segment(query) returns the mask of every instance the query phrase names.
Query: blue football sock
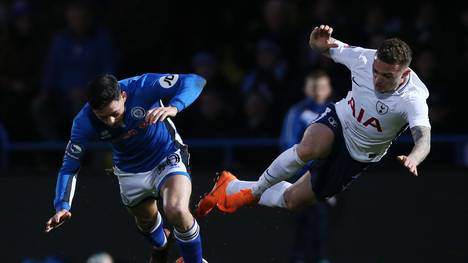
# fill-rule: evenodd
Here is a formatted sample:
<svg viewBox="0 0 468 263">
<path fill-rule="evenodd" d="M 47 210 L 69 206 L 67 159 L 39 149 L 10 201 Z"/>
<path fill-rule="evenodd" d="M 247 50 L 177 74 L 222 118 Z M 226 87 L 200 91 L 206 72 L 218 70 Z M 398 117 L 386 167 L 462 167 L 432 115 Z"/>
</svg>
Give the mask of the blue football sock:
<svg viewBox="0 0 468 263">
<path fill-rule="evenodd" d="M 199 226 L 194 218 L 194 223 L 192 227 L 188 230 L 182 233 L 174 229 L 174 235 L 179 246 L 180 252 L 183 258 L 185 263 L 202 263 L 202 247 Z"/>
<path fill-rule="evenodd" d="M 163 221 L 162 217 L 158 211 L 158 213 L 157 218 L 155 226 L 150 230 L 152 231 L 148 232 L 141 231 L 144 236 L 149 240 L 154 247 L 160 248 L 165 246 L 167 242 L 166 234 L 165 236 L 163 225 Z"/>
</svg>

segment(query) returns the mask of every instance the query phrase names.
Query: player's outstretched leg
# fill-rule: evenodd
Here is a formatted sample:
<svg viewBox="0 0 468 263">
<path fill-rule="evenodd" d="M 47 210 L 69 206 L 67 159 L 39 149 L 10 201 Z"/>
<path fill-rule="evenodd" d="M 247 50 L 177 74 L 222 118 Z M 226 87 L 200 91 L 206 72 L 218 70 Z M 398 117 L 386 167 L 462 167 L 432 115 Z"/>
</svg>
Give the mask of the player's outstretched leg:
<svg viewBox="0 0 468 263">
<path fill-rule="evenodd" d="M 306 164 L 299 157 L 295 146 L 280 154 L 260 177 L 258 181 L 243 181 L 239 180 L 229 172 L 222 172 L 211 192 L 206 195 L 199 203 L 197 214 L 203 216 L 209 213 L 213 207 L 214 202 L 219 210 L 226 213 L 232 213 L 241 207 L 257 203 L 265 190 L 286 179 L 292 176 L 300 170 Z"/>
<path fill-rule="evenodd" d="M 169 230 L 163 228 L 163 221 L 162 217 L 158 211 L 156 204 L 156 200 L 148 199 L 141 202 L 133 207 L 129 207 L 128 209 L 135 217 L 136 225 L 145 238 L 149 240 L 153 247 L 151 255 L 150 263 L 166 263 L 168 254 L 168 242 L 170 234 Z"/>
<path fill-rule="evenodd" d="M 306 131 L 300 144 L 292 147 L 284 152 L 276 158 L 260 177 L 258 181 L 251 182 L 236 180 L 235 176 L 224 172 L 214 186 L 212 191 L 200 200 L 197 214 L 201 216 L 207 215 L 213 208 L 215 202 L 218 209 L 226 213 L 233 213 L 240 207 L 254 204 L 259 201 L 266 190 L 271 188 L 272 191 L 280 191 L 288 188 L 288 183 L 283 181 L 297 174 L 298 171 L 303 168 L 307 161 L 325 157 L 330 153 L 334 139 L 334 135 L 332 130 L 328 127 L 320 123 L 314 123 L 309 126 Z M 281 199 L 273 201 L 281 202 Z"/>
<path fill-rule="evenodd" d="M 183 262 L 190 263 L 203 263 L 200 230 L 198 223 L 189 211 L 189 203 L 191 192 L 191 183 L 187 176 L 183 175 L 174 175 L 169 177 L 161 189 L 161 194 L 163 201 L 164 211 L 168 220 L 174 227 L 174 236 L 179 247 L 180 252 L 183 258 Z"/>
</svg>

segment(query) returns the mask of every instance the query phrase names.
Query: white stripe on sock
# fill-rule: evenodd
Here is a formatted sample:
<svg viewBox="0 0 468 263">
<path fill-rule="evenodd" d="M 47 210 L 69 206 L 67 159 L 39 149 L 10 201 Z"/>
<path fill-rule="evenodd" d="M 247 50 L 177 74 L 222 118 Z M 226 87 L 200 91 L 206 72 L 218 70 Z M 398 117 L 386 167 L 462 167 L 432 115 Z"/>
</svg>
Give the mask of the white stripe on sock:
<svg viewBox="0 0 468 263">
<path fill-rule="evenodd" d="M 194 223 L 192 227 L 188 230 L 187 231 L 182 233 L 178 231 L 178 230 L 174 228 L 174 235 L 177 240 L 184 242 L 189 242 L 196 239 L 199 235 L 199 226 L 196 220 L 194 218 Z"/>
</svg>

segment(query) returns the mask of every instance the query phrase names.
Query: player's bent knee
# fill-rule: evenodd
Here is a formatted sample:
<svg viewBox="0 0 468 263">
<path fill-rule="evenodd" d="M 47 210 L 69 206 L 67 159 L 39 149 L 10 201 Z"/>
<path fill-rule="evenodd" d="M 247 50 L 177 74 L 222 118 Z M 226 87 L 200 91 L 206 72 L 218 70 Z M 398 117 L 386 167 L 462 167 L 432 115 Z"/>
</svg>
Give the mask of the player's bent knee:
<svg viewBox="0 0 468 263">
<path fill-rule="evenodd" d="M 189 215 L 191 215 L 189 209 L 184 205 L 177 203 L 173 204 L 165 204 L 164 206 L 164 210 L 167 217 L 169 221 L 172 221 L 172 223 L 180 221 L 183 218 Z"/>
<path fill-rule="evenodd" d="M 334 137 L 333 131 L 329 128 L 324 125 L 320 124 L 311 124 L 306 130 L 301 141 L 297 147 L 297 151 L 299 158 L 304 161 L 308 161 L 322 158 L 328 155 L 333 143 Z"/>
<path fill-rule="evenodd" d="M 286 209 L 293 211 L 297 210 L 300 206 L 297 201 L 298 200 L 295 200 L 293 191 L 295 191 L 290 187 L 284 192 L 283 196 L 285 204 Z"/>
<path fill-rule="evenodd" d="M 304 161 L 308 161 L 313 160 L 318 158 L 318 153 L 314 146 L 301 142 L 297 147 L 297 153 L 300 159 Z"/>
<path fill-rule="evenodd" d="M 284 192 L 283 196 L 285 205 L 285 208 L 291 211 L 296 211 L 301 209 L 307 206 L 315 205 L 317 201 L 314 194 L 306 194 L 302 191 L 301 190 L 294 187 L 290 187 Z"/>
</svg>

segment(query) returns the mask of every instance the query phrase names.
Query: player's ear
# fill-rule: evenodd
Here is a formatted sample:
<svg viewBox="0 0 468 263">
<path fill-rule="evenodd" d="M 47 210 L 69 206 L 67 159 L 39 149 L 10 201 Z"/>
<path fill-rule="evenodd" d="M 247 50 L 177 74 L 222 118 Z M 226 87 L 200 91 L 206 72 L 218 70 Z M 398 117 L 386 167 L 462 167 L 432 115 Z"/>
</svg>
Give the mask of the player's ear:
<svg viewBox="0 0 468 263">
<path fill-rule="evenodd" d="M 125 91 L 121 91 L 121 97 L 124 101 L 125 102 L 127 97 L 127 93 Z"/>
<path fill-rule="evenodd" d="M 402 77 L 403 78 L 409 77 L 407 76 L 409 75 L 411 71 L 409 67 L 406 67 L 403 72 Z"/>
</svg>

